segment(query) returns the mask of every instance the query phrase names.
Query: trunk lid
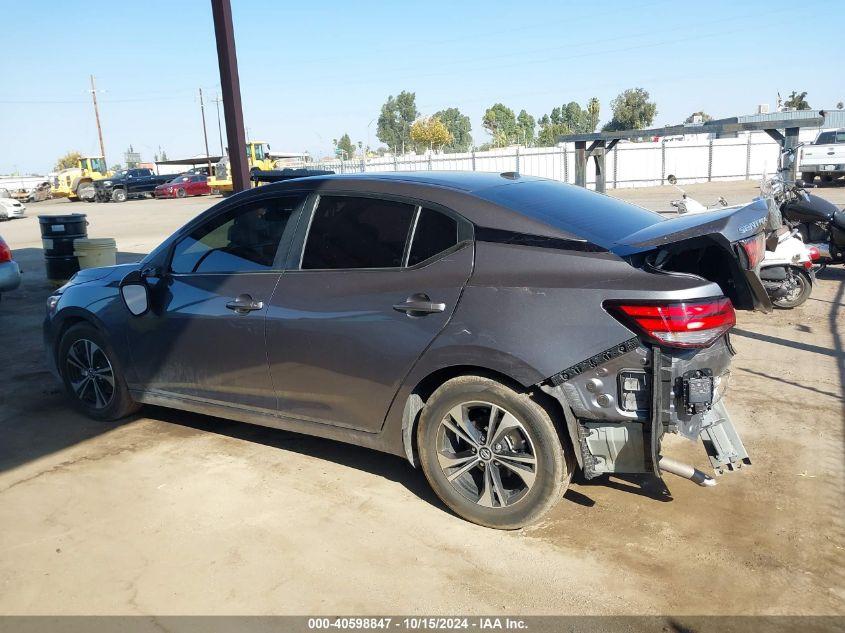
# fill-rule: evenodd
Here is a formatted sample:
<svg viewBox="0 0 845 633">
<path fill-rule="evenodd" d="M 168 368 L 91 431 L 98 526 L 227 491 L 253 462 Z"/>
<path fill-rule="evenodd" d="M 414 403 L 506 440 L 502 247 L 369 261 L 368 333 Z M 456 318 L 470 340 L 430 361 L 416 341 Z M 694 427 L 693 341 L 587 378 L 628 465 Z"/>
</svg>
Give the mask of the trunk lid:
<svg viewBox="0 0 845 633">
<path fill-rule="evenodd" d="M 769 222 L 770 208 L 765 199 L 757 198 L 748 205 L 696 214 L 690 214 L 664 220 L 638 230 L 615 243 L 609 250 L 638 267 L 655 272 L 669 272 L 694 274 L 716 282 L 738 309 L 754 309 L 766 312 L 771 311 L 772 305 L 759 277 L 759 265 L 748 268 L 740 242 L 754 237 L 765 230 Z"/>
</svg>

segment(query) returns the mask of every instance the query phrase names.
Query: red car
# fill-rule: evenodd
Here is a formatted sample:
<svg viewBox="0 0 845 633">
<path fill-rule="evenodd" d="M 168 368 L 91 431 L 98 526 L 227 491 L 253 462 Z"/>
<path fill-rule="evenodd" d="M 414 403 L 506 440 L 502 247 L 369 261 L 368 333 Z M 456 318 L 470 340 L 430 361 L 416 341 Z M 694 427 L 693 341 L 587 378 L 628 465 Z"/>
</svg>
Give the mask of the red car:
<svg viewBox="0 0 845 633">
<path fill-rule="evenodd" d="M 175 197 L 184 198 L 188 196 L 203 195 L 211 194 L 211 190 L 207 183 L 207 176 L 199 174 L 183 174 L 176 177 L 170 182 L 157 186 L 154 191 L 155 198 L 170 198 Z"/>
</svg>

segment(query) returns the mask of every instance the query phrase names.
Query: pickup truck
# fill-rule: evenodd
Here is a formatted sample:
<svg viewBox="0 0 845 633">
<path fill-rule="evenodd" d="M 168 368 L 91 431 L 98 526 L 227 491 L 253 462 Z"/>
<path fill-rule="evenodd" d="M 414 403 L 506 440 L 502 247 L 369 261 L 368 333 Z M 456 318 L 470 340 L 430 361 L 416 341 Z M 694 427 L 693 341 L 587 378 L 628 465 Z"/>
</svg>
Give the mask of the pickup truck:
<svg viewBox="0 0 845 633">
<path fill-rule="evenodd" d="M 823 182 L 831 182 L 835 179 L 845 175 L 845 128 L 833 131 L 821 131 L 812 145 L 804 146 L 799 164 L 799 168 L 802 174 L 802 179 L 807 183 L 812 183 L 816 176 L 820 176 Z"/>
<path fill-rule="evenodd" d="M 95 199 L 99 202 L 123 202 L 130 197 L 144 197 L 148 195 L 152 196 L 156 187 L 171 180 L 174 175 L 155 175 L 149 168 L 134 168 L 118 171 L 109 178 L 94 181 Z"/>
</svg>

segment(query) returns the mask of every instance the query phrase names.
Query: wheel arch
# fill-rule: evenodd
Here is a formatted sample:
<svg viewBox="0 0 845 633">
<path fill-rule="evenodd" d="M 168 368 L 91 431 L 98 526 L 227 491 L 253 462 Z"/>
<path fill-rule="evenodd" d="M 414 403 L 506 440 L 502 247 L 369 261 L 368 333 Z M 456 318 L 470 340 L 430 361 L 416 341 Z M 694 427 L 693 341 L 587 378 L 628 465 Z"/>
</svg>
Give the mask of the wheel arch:
<svg viewBox="0 0 845 633">
<path fill-rule="evenodd" d="M 519 393 L 527 394 L 545 409 L 553 423 L 564 451 L 569 451 L 572 456 L 576 455 L 575 448 L 567 431 L 565 416 L 560 402 L 540 389 L 539 384 L 525 385 L 513 376 L 493 368 L 472 364 L 457 364 L 439 368 L 432 371 L 418 381 L 405 400 L 402 415 L 402 441 L 405 457 L 415 469 L 419 464 L 416 430 L 427 401 L 436 389 L 451 379 L 463 376 L 478 376 L 494 380 Z"/>
<path fill-rule="evenodd" d="M 55 335 L 51 352 L 58 368 L 58 352 L 61 342 L 68 330 L 76 325 L 84 323 L 94 327 L 103 334 L 107 336 L 108 332 L 103 323 L 93 314 L 79 308 L 70 307 L 59 313 L 56 317 Z"/>
</svg>

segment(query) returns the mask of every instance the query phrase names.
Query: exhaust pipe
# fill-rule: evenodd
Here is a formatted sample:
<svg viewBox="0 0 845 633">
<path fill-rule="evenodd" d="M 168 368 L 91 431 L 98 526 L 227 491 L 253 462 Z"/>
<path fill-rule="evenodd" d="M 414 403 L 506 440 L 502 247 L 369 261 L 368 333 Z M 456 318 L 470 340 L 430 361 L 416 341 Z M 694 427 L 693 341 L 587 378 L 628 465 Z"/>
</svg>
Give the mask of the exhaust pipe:
<svg viewBox="0 0 845 633">
<path fill-rule="evenodd" d="M 705 473 L 697 469 L 690 465 L 662 456 L 658 458 L 658 465 L 661 470 L 692 481 L 700 486 L 707 487 L 712 487 L 717 484 L 716 480 Z"/>
</svg>

